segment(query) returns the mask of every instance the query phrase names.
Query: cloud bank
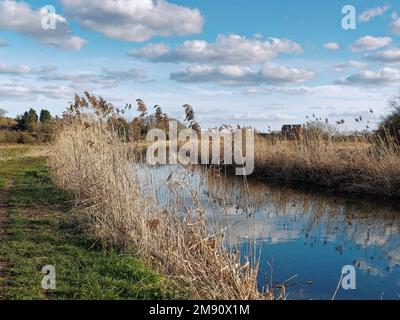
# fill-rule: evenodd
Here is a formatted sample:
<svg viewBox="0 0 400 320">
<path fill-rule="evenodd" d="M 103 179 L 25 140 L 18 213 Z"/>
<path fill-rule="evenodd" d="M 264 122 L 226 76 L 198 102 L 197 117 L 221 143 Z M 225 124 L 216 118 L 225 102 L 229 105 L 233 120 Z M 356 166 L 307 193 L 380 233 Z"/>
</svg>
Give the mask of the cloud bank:
<svg viewBox="0 0 400 320">
<path fill-rule="evenodd" d="M 254 71 L 248 67 L 233 65 L 221 66 L 199 65 L 192 65 L 183 70 L 170 75 L 170 79 L 176 81 L 189 83 L 202 82 L 217 82 L 226 85 L 236 86 L 239 85 L 260 85 L 264 84 L 269 85 L 295 84 L 302 83 L 310 79 L 314 76 L 314 72 L 308 70 L 288 67 L 275 65 L 265 65 L 258 71 Z"/>
<path fill-rule="evenodd" d="M 368 22 L 377 17 L 382 15 L 387 12 L 390 8 L 390 6 L 388 5 L 383 5 L 385 6 L 380 6 L 368 9 L 364 11 L 359 15 L 359 19 L 357 19 L 361 22 Z"/>
<path fill-rule="evenodd" d="M 237 35 L 219 35 L 214 43 L 210 43 L 202 40 L 188 40 L 174 49 L 169 48 L 166 44 L 151 44 L 139 49 L 134 50 L 129 53 L 130 56 L 153 62 L 166 62 L 178 63 L 180 62 L 201 63 L 236 64 L 241 64 L 241 65 L 262 63 L 275 58 L 280 54 L 301 54 L 303 50 L 300 44 L 288 39 L 271 38 L 267 40 L 261 40 L 258 38 L 248 38 Z"/>
<path fill-rule="evenodd" d="M 360 38 L 350 47 L 353 52 L 360 52 L 371 51 L 375 50 L 388 46 L 392 44 L 392 39 L 389 37 L 380 37 L 367 36 Z"/>
<path fill-rule="evenodd" d="M 82 27 L 100 32 L 107 37 L 124 41 L 141 42 L 152 38 L 158 36 L 166 37 L 176 35 L 182 36 L 201 33 L 204 22 L 203 18 L 199 10 L 173 4 L 163 0 L 142 0 L 138 1 L 126 0 L 111 1 L 109 0 L 60 0 L 67 16 L 79 22 Z"/>
<path fill-rule="evenodd" d="M 79 51 L 87 41 L 73 34 L 69 27 L 65 18 L 59 15 L 55 14 L 56 24 L 56 30 L 46 30 L 42 28 L 42 20 L 47 13 L 40 10 L 33 10 L 30 5 L 24 2 L 19 2 L 8 0 L 0 0 L 0 29 L 5 29 L 20 33 L 36 40 L 44 44 L 52 46 L 57 48 L 75 51 Z"/>
</svg>

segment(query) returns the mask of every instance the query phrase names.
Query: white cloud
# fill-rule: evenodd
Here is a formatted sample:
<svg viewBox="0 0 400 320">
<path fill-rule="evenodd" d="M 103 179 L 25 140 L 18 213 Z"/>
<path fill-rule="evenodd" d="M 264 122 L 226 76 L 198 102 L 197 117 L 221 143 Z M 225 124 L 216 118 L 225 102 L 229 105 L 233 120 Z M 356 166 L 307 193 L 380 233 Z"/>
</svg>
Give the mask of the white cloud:
<svg viewBox="0 0 400 320">
<path fill-rule="evenodd" d="M 101 78 L 106 79 L 118 81 L 142 81 L 147 79 L 147 77 L 145 71 L 140 69 L 118 70 L 112 70 L 107 68 L 103 68 L 102 72 L 100 75 Z"/>
<path fill-rule="evenodd" d="M 131 56 L 139 58 L 143 58 L 149 60 L 153 60 L 157 61 L 159 58 L 167 55 L 170 53 L 170 49 L 166 44 L 162 43 L 159 43 L 155 44 L 150 44 L 138 49 L 136 49 L 128 53 L 129 56 Z"/>
<path fill-rule="evenodd" d="M 333 50 L 339 50 L 341 48 L 339 44 L 334 42 L 328 42 L 330 43 L 326 43 L 323 45 L 326 49 Z"/>
<path fill-rule="evenodd" d="M 70 98 L 73 94 L 73 93 L 70 87 L 52 85 L 44 86 L 43 85 L 39 86 L 28 85 L 9 81 L 4 82 L 0 81 L 0 98 L 5 99 L 28 101 L 36 100 L 41 97 L 52 99 L 65 99 Z"/>
<path fill-rule="evenodd" d="M 372 51 L 392 44 L 392 39 L 389 37 L 380 37 L 366 36 L 359 39 L 352 45 L 351 44 L 351 49 L 353 52 Z"/>
<path fill-rule="evenodd" d="M 400 85 L 400 70 L 392 68 L 386 67 L 376 71 L 377 72 L 368 70 L 357 73 L 337 82 L 341 84 L 352 85 L 368 85 L 381 86 L 385 85 L 392 86 L 396 86 Z"/>
<path fill-rule="evenodd" d="M 327 115 L 328 117 L 341 118 L 345 117 L 348 118 L 359 118 L 360 116 L 364 119 L 368 119 L 379 118 L 378 114 L 376 113 L 371 113 L 370 111 L 366 110 L 360 110 L 358 111 L 352 111 L 336 112 L 332 112 Z"/>
<path fill-rule="evenodd" d="M 208 65 L 192 65 L 181 71 L 174 73 L 170 74 L 170 79 L 181 82 L 220 82 L 227 85 L 236 85 L 243 84 L 253 81 L 254 74 L 250 68 L 241 66 L 220 66 L 216 67 Z"/>
<path fill-rule="evenodd" d="M 44 85 L 46 86 L 34 87 L 30 89 L 34 97 L 35 96 L 42 96 L 49 99 L 58 99 L 63 98 L 63 99 L 72 97 L 73 93 L 71 88 L 69 87 L 57 85 Z"/>
<path fill-rule="evenodd" d="M 9 65 L 4 64 L 0 64 L 0 75 L 12 75 L 16 76 L 33 75 L 46 74 L 46 73 L 54 71 L 54 67 L 50 66 L 42 66 L 41 68 L 37 69 L 32 68 L 26 65 L 11 66 Z"/>
<path fill-rule="evenodd" d="M 340 64 L 334 66 L 334 70 L 338 72 L 341 72 L 348 69 L 363 69 L 368 67 L 368 64 L 364 62 L 352 60 L 347 61 L 347 62 Z"/>
<path fill-rule="evenodd" d="M 308 93 L 308 89 L 305 87 L 299 86 L 301 87 L 285 86 L 264 86 L 262 87 L 251 87 L 245 90 L 244 94 L 252 96 L 261 95 L 279 94 L 292 95 L 304 95 Z M 284 107 L 278 107 L 280 109 Z"/>
<path fill-rule="evenodd" d="M 265 65 L 260 72 L 260 77 L 263 82 L 271 83 L 275 84 L 276 83 L 302 83 L 310 79 L 314 76 L 314 72 L 309 70 L 287 67 L 283 66 L 271 65 Z"/>
<path fill-rule="evenodd" d="M 105 87 L 114 87 L 124 82 L 132 81 L 137 82 L 150 82 L 144 70 L 140 69 L 136 69 L 120 70 L 104 68 L 99 72 L 86 72 L 82 71 L 66 73 L 64 72 L 59 72 L 55 66 L 43 66 L 39 68 L 35 68 L 25 65 L 21 65 L 13 66 L 0 63 L 0 75 L 12 76 L 13 78 L 22 79 L 26 79 L 28 76 L 37 80 L 47 82 L 54 82 L 56 81 L 69 82 L 74 85 L 79 89 L 83 85 L 87 87 L 90 85 L 99 85 Z"/>
<path fill-rule="evenodd" d="M 400 35 L 400 17 L 397 16 L 397 14 L 394 14 L 392 17 L 394 21 L 391 24 L 390 28 L 391 32 L 397 35 Z"/>
<path fill-rule="evenodd" d="M 157 36 L 189 35 L 201 33 L 204 21 L 198 9 L 193 9 L 173 4 L 163 0 L 133 0 L 120 0 L 116 1 L 104 0 L 61 0 L 61 3 L 68 17 L 76 20 L 85 28 L 100 32 L 110 38 L 126 41 L 141 42 Z"/>
<path fill-rule="evenodd" d="M 274 115 L 266 114 L 236 114 L 232 115 L 222 117 L 226 120 L 243 121 L 283 121 L 292 120 L 296 119 L 296 116 L 292 115 L 284 114 L 272 114 Z"/>
<path fill-rule="evenodd" d="M 24 65 L 16 66 L 9 66 L 4 64 L 0 64 L 0 76 L 1 74 L 6 75 L 22 75 L 29 74 L 33 71 L 32 70 L 29 66 Z"/>
<path fill-rule="evenodd" d="M 376 17 L 383 15 L 383 14 L 389 10 L 390 6 L 388 5 L 383 5 L 385 6 L 380 6 L 368 9 L 362 12 L 359 16 L 359 21 L 362 22 L 368 22 Z"/>
<path fill-rule="evenodd" d="M 7 98 L 11 99 L 22 100 L 27 100 L 30 93 L 31 93 L 31 89 L 23 85 L 11 82 L 0 82 L 0 97 L 3 99 L 7 99 Z"/>
<path fill-rule="evenodd" d="M 394 49 L 390 49 L 370 54 L 365 55 L 365 59 L 371 61 L 383 63 L 388 64 L 396 63 L 400 63 L 400 49 L 396 48 L 392 48 Z"/>
<path fill-rule="evenodd" d="M 303 52 L 302 47 L 297 43 L 288 39 L 271 38 L 267 40 L 261 40 L 258 38 L 248 38 L 237 35 L 219 35 L 214 43 L 210 43 L 200 40 L 194 40 L 186 41 L 175 49 L 171 49 L 163 44 L 151 44 L 139 49 L 133 50 L 128 54 L 131 56 L 154 62 L 172 62 L 176 63 L 181 62 L 231 64 L 250 64 L 263 63 L 266 61 L 274 59 L 278 54 L 298 54 Z"/>
<path fill-rule="evenodd" d="M 148 81 L 145 71 L 140 69 L 118 70 L 114 70 L 103 68 L 101 72 L 97 73 L 93 72 L 81 72 L 73 73 L 53 72 L 49 72 L 46 74 L 42 74 L 39 78 L 40 80 L 49 81 L 60 81 L 71 82 L 76 85 L 89 84 L 96 84 L 101 85 L 105 87 L 111 87 L 116 86 L 122 82 L 128 81 L 132 81 L 141 82 Z"/>
<path fill-rule="evenodd" d="M 0 29 L 5 29 L 21 33 L 29 37 L 31 37 L 44 44 L 58 48 L 79 51 L 86 42 L 84 39 L 73 35 L 67 24 L 66 18 L 56 14 L 56 30 L 46 30 L 42 28 L 42 18 L 44 17 L 45 13 L 40 10 L 33 10 L 30 5 L 24 2 L 18 2 L 10 0 L 0 0 Z"/>
<path fill-rule="evenodd" d="M 265 84 L 270 85 L 293 84 L 302 83 L 310 79 L 314 76 L 314 72 L 307 70 L 275 65 L 265 65 L 257 72 L 248 67 L 233 65 L 212 66 L 208 65 L 192 65 L 181 71 L 171 74 L 170 79 L 181 82 L 217 82 L 226 85 L 258 85 Z"/>
<path fill-rule="evenodd" d="M 326 101 L 333 101 L 339 98 L 348 101 L 354 100 L 358 101 L 367 99 L 376 98 L 376 96 L 369 88 L 367 89 L 349 86 L 339 82 L 335 84 L 314 86 L 300 86 L 290 87 L 286 86 L 264 87 L 252 87 L 246 90 L 244 93 L 250 95 L 267 95 L 274 94 L 299 95 L 311 95 L 320 98 L 329 99 Z M 337 109 L 334 106 L 333 109 Z"/>
</svg>

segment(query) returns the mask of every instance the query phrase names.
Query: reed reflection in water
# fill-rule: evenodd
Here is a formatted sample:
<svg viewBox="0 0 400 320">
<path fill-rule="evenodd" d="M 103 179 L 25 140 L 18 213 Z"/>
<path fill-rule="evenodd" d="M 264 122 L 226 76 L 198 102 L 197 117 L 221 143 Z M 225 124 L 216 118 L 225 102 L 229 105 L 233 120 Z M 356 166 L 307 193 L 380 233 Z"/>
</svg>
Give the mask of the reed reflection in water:
<svg viewBox="0 0 400 320">
<path fill-rule="evenodd" d="M 211 235 L 221 230 L 228 246 L 236 246 L 242 256 L 255 256 L 260 264 L 259 287 L 272 286 L 284 282 L 289 299 L 330 299 L 335 291 L 340 275 L 343 265 L 355 265 L 357 272 L 357 289 L 349 291 L 339 290 L 336 299 L 400 299 L 400 211 L 398 205 L 389 202 L 379 203 L 358 199 L 328 196 L 306 192 L 284 187 L 277 187 L 254 179 L 246 180 L 242 177 L 235 177 L 220 171 L 198 167 L 185 168 L 177 166 L 142 167 L 139 171 L 144 184 L 151 183 L 159 186 L 157 194 L 153 197 L 165 205 L 172 203 L 187 211 L 193 209 L 192 196 L 194 191 L 208 216 Z M 168 186 L 172 184 L 181 184 L 182 192 L 173 194 Z"/>
</svg>

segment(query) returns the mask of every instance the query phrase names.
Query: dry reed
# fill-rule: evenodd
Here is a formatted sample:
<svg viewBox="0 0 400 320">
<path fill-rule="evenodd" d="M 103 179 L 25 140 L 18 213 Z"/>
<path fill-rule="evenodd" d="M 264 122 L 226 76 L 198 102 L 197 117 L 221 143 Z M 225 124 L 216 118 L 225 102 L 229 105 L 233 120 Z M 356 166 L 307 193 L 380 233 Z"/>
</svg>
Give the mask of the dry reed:
<svg viewBox="0 0 400 320">
<path fill-rule="evenodd" d="M 209 234 L 207 217 L 204 210 L 199 203 L 195 189 L 190 193 L 194 210 L 181 212 L 177 200 L 165 206 L 161 205 L 157 199 L 155 186 L 150 190 L 142 190 L 143 184 L 137 174 L 137 166 L 132 155 L 113 129 L 106 121 L 111 112 L 107 103 L 87 94 L 87 98 L 76 97 L 75 101 L 60 123 L 50 152 L 49 165 L 58 185 L 74 195 L 79 208 L 86 212 L 88 219 L 88 231 L 93 233 L 102 245 L 125 251 L 133 250 L 146 262 L 186 287 L 193 298 L 208 299 L 273 299 L 273 294 L 269 292 L 260 293 L 257 287 L 257 265 L 244 261 L 236 251 L 227 251 L 223 239 L 217 234 Z M 183 191 L 177 186 L 173 184 L 168 186 L 175 195 Z M 89 111 L 90 105 L 98 112 Z"/>
<path fill-rule="evenodd" d="M 398 144 L 389 138 L 382 139 L 377 136 L 357 139 L 350 137 L 344 137 L 339 140 L 332 137 L 324 137 L 316 135 L 311 137 L 302 137 L 296 140 L 279 139 L 271 139 L 259 136 L 256 140 L 255 145 L 256 152 L 255 157 L 256 171 L 257 175 L 285 181 L 294 184 L 321 187 L 331 191 L 378 196 L 400 197 L 400 149 Z"/>
</svg>

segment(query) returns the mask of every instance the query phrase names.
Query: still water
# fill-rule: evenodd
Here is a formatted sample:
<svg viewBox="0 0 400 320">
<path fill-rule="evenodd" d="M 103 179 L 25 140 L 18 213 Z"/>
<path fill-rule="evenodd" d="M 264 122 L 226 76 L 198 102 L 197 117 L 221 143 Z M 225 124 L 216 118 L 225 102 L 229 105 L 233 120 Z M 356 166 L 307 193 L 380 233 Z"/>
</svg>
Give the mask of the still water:
<svg viewBox="0 0 400 320">
<path fill-rule="evenodd" d="M 157 196 L 161 203 L 167 203 L 171 195 L 170 184 L 179 184 L 182 191 L 178 194 L 182 207 L 190 207 L 192 195 L 196 193 L 212 225 L 229 226 L 225 233 L 225 238 L 228 245 L 236 245 L 244 255 L 255 252 L 260 264 L 258 283 L 261 290 L 267 286 L 272 287 L 284 282 L 288 299 L 331 299 L 337 287 L 343 265 L 353 265 L 356 269 L 356 290 L 347 290 L 339 289 L 335 299 L 400 299 L 400 207 L 390 203 L 379 204 L 369 201 L 327 196 L 282 187 L 270 186 L 268 182 L 226 175 L 215 170 L 210 172 L 200 168 L 186 168 L 174 166 L 161 166 L 142 169 L 140 175 L 158 186 Z"/>
</svg>

